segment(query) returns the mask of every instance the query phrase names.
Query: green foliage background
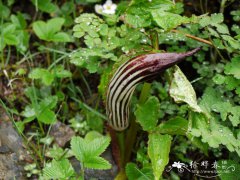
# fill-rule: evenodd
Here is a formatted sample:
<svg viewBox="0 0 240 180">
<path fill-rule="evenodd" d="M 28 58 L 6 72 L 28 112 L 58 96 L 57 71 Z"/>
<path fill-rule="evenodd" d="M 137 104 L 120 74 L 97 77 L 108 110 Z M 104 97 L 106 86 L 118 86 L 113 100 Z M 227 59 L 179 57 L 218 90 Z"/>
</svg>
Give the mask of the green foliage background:
<svg viewBox="0 0 240 180">
<path fill-rule="evenodd" d="M 120 64 L 137 55 L 152 52 L 183 52 L 201 46 L 202 50 L 179 65 L 172 68 L 160 76 L 149 85 L 148 93 L 144 92 L 144 85 L 139 85 L 132 100 L 132 114 L 139 127 L 137 139 L 134 148 L 128 150 L 134 152 L 125 169 L 128 179 L 137 179 L 182 178 L 175 170 L 169 173 L 164 172 L 165 165 L 178 161 L 188 163 L 195 161 L 194 157 L 219 162 L 224 159 L 231 164 L 235 164 L 236 169 L 233 173 L 229 174 L 229 178 L 234 177 L 239 170 L 240 154 L 240 13 L 240 3 L 234 0 L 196 1 L 191 1 L 187 4 L 183 1 L 159 0 L 149 0 L 116 1 L 117 7 L 115 14 L 97 14 L 94 9 L 94 4 L 105 4 L 99 0 L 75 0 L 68 1 L 32 0 L 28 9 L 21 5 L 20 1 L 6 0 L 0 2 L 0 51 L 1 67 L 0 71 L 1 83 L 4 87 L 10 88 L 10 92 L 5 96 L 3 87 L 0 95 L 2 108 L 8 113 L 18 130 L 26 139 L 33 134 L 32 143 L 38 147 L 28 146 L 32 154 L 37 154 L 33 166 L 26 166 L 26 176 L 33 177 L 62 179 L 71 178 L 84 178 L 84 168 L 107 169 L 111 168 L 111 164 L 100 156 L 110 144 L 110 138 L 104 124 L 106 120 L 104 102 L 107 86 L 111 76 Z M 49 134 L 51 127 L 57 120 L 73 128 L 77 135 L 71 139 L 70 147 L 57 147 L 55 142 L 46 143 L 46 139 L 51 138 Z M 80 175 L 75 172 L 68 159 L 73 156 L 77 158 L 83 167 Z M 159 49 L 154 48 L 152 33 L 157 33 Z M 219 173 L 220 179 L 227 179 L 228 175 Z M 45 153 L 58 152 L 47 158 Z M 139 94 L 144 95 L 143 101 L 139 98 Z M 194 175 L 188 174 L 187 178 L 191 179 Z"/>
</svg>

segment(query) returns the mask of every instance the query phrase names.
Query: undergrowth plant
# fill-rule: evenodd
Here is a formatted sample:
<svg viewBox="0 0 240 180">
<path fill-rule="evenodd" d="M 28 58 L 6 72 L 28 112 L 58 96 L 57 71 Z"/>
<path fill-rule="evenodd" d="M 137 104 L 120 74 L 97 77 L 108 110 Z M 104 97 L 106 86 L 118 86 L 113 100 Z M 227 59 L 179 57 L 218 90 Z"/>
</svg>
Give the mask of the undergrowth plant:
<svg viewBox="0 0 240 180">
<path fill-rule="evenodd" d="M 81 48 L 72 54 L 71 62 L 78 66 L 86 68 L 91 73 L 98 72 L 101 76 L 101 81 L 99 89 L 104 99 L 109 80 L 110 73 L 115 71 L 109 69 L 116 62 L 121 65 L 121 60 L 138 54 L 149 53 L 158 50 L 158 44 L 167 44 L 167 50 L 181 51 L 197 47 L 202 46 L 203 50 L 202 54 L 198 55 L 192 65 L 196 68 L 201 76 L 201 80 L 196 79 L 195 84 L 203 84 L 199 81 L 205 81 L 204 94 L 197 102 L 196 94 L 190 82 L 178 67 L 176 67 L 165 73 L 165 81 L 162 85 L 158 83 L 159 97 L 154 96 L 155 88 L 150 85 L 144 85 L 141 90 L 141 97 L 145 97 L 138 103 L 134 102 L 135 108 L 132 109 L 136 117 L 131 120 L 136 121 L 141 125 L 143 130 L 148 132 L 147 154 L 150 160 L 149 164 L 141 165 L 145 172 L 140 175 L 139 173 L 133 174 L 136 165 L 130 164 L 125 168 L 129 179 L 144 178 L 147 173 L 151 178 L 154 174 L 155 179 L 159 179 L 169 161 L 170 148 L 174 135 L 182 135 L 186 137 L 197 147 L 207 154 L 210 147 L 215 148 L 224 146 L 230 151 L 239 155 L 239 143 L 238 128 L 233 128 L 238 126 L 240 117 L 238 113 L 239 103 L 228 95 L 223 95 L 227 90 L 216 91 L 225 81 L 225 77 L 219 74 L 214 77 L 207 72 L 205 77 L 201 71 L 214 71 L 223 72 L 236 78 L 238 72 L 237 67 L 237 60 L 239 49 L 239 40 L 231 35 L 227 26 L 223 22 L 223 13 L 187 17 L 181 15 L 183 9 L 181 3 L 174 4 L 172 1 L 133 1 L 128 5 L 121 3 L 119 5 L 116 14 L 112 15 L 102 13 L 100 17 L 93 14 L 81 14 L 75 21 L 76 24 L 73 29 L 75 37 L 83 39 L 87 48 Z M 120 179 L 124 177 L 125 164 L 130 160 L 127 154 L 131 151 L 131 145 L 134 141 L 138 127 L 133 121 L 130 129 L 125 132 L 123 142 L 120 140 L 121 158 L 122 171 L 118 176 Z M 176 106 L 173 102 L 169 103 L 170 99 L 167 95 L 167 90 L 176 103 L 185 103 L 189 106 L 182 105 Z M 226 64 L 227 59 L 224 54 L 224 49 L 230 57 L 234 57 L 233 62 Z M 214 56 L 211 60 L 207 59 L 206 55 L 210 48 Z M 175 112 L 167 112 L 170 106 Z M 209 60 L 213 62 L 212 67 L 208 66 Z M 152 36 L 153 31 L 157 32 L 157 37 Z M 232 122 L 232 125 L 226 125 L 227 121 Z M 239 100 L 239 96 L 232 95 Z M 153 43 L 157 41 L 157 46 Z M 227 89 L 231 91 L 235 88 Z M 112 139 L 114 142 L 118 139 Z M 164 105 L 168 102 L 168 106 Z"/>
</svg>

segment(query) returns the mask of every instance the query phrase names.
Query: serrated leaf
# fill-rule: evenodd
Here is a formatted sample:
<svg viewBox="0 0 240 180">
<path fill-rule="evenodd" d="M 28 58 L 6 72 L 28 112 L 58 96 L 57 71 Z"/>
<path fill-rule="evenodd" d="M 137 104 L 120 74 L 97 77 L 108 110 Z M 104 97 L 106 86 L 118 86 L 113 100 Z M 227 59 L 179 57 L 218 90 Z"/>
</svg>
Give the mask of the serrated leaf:
<svg viewBox="0 0 240 180">
<path fill-rule="evenodd" d="M 104 152 L 107 147 L 110 143 L 110 137 L 101 136 L 103 137 L 96 138 L 92 140 L 93 139 L 85 138 L 85 139 L 78 137 L 73 137 L 71 141 L 71 150 L 72 150 L 75 157 L 82 163 L 84 167 L 90 168 L 101 169 L 107 169 L 111 168 L 111 164 L 110 164 L 105 160 L 103 158 L 99 157 L 100 154 Z"/>
<path fill-rule="evenodd" d="M 227 74 L 230 74 L 234 76 L 235 78 L 240 79 L 240 57 L 236 57 L 232 59 L 230 63 L 227 63 L 225 67 L 225 71 L 223 71 Z"/>
<path fill-rule="evenodd" d="M 104 170 L 109 169 L 111 168 L 111 164 L 106 160 L 101 157 L 99 157 L 93 156 L 95 157 L 90 157 L 87 159 L 86 160 L 84 163 L 84 167 L 89 168 L 97 169 L 101 169 Z"/>
<path fill-rule="evenodd" d="M 84 145 L 86 145 L 84 139 L 80 137 L 72 137 L 71 144 L 71 150 L 72 150 L 74 155 L 80 162 L 84 162 L 84 152 L 87 150 L 83 148 L 87 146 Z"/>
<path fill-rule="evenodd" d="M 216 27 L 218 32 L 222 34 L 229 34 L 229 32 L 228 27 L 224 24 L 216 24 L 215 27 Z"/>
<path fill-rule="evenodd" d="M 172 137 L 169 135 L 154 134 L 156 133 L 152 134 L 149 134 L 148 147 L 148 154 L 150 158 L 152 165 L 153 171 L 154 177 L 155 175 L 155 180 L 158 180 L 161 176 L 164 170 L 164 168 L 168 163 L 169 159 L 169 155 L 171 144 Z"/>
<path fill-rule="evenodd" d="M 211 23 L 218 24 L 223 22 L 224 18 L 222 13 L 214 13 L 216 14 L 211 14 Z"/>
<path fill-rule="evenodd" d="M 211 108 L 212 108 L 212 110 L 216 112 L 220 112 L 222 120 L 225 121 L 227 117 L 229 111 L 231 110 L 232 106 L 230 102 L 223 102 L 221 103 L 213 104 Z"/>
<path fill-rule="evenodd" d="M 135 112 L 136 119 L 141 125 L 144 131 L 149 131 L 153 130 L 156 126 L 158 121 L 158 117 L 160 106 L 159 100 L 156 97 L 152 96 L 148 98 L 148 99 L 144 104 L 140 105 L 137 106 L 137 110 Z"/>
<path fill-rule="evenodd" d="M 177 102 L 184 102 L 188 104 L 192 110 L 198 112 L 202 112 L 201 108 L 198 106 L 197 101 L 196 95 L 194 90 L 191 84 L 183 73 L 178 66 L 175 66 L 175 71 L 173 74 L 173 79 L 171 83 L 169 92 L 171 97 Z"/>
<path fill-rule="evenodd" d="M 240 148 L 240 144 L 239 140 L 236 139 L 232 131 L 227 127 L 220 124 L 215 118 L 211 118 L 209 122 L 208 121 L 205 115 L 198 113 L 192 112 L 189 120 L 191 121 L 192 126 L 190 129 L 190 133 L 194 136 L 200 137 L 202 138 L 202 142 L 207 143 L 212 147 L 214 148 L 218 148 L 220 144 L 225 145 L 230 152 L 236 151 L 240 157 L 240 152 L 237 150 Z"/>
<path fill-rule="evenodd" d="M 43 169 L 43 176 L 47 179 L 59 179 L 61 180 L 68 179 L 74 175 L 74 170 L 71 164 L 68 159 L 63 159 L 58 161 L 54 159 L 53 158 L 52 162 Z"/>
<path fill-rule="evenodd" d="M 240 124 L 240 106 L 234 106 L 236 107 L 231 107 L 233 108 L 229 109 L 229 117 L 228 115 L 230 122 L 231 120 L 232 125 L 236 127 Z"/>
<path fill-rule="evenodd" d="M 104 137 L 95 138 L 94 140 L 90 141 L 86 140 L 86 143 L 92 144 L 92 146 L 89 146 L 88 152 L 87 153 L 91 154 L 93 156 L 98 156 L 105 151 L 108 146 L 110 143 L 110 137 L 108 136 L 102 136 Z"/>
</svg>

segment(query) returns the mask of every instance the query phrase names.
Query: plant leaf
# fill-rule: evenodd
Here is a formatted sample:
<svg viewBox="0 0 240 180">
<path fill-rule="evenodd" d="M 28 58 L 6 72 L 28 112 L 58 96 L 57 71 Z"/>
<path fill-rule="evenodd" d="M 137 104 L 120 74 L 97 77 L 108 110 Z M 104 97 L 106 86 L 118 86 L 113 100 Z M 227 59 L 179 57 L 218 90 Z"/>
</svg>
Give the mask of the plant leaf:
<svg viewBox="0 0 240 180">
<path fill-rule="evenodd" d="M 72 149 L 74 155 L 83 165 L 83 167 L 98 169 L 109 169 L 111 168 L 111 164 L 103 158 L 99 157 L 100 154 L 104 152 L 107 147 L 110 143 L 110 137 L 106 136 L 107 137 L 104 136 L 92 139 L 93 138 L 89 138 L 89 136 L 86 136 L 85 139 L 78 137 L 73 137 L 71 141 L 71 151 Z"/>
<path fill-rule="evenodd" d="M 93 156 L 95 157 L 90 157 L 87 159 L 86 160 L 84 163 L 84 167 L 88 168 L 99 169 L 106 170 L 104 169 L 109 169 L 111 168 L 111 164 L 106 160 L 101 157 L 99 157 Z"/>
<path fill-rule="evenodd" d="M 152 165 L 153 171 L 155 178 L 155 180 L 158 180 L 161 176 L 163 172 L 164 168 L 168 163 L 169 159 L 169 155 L 171 144 L 172 137 L 169 135 L 164 135 L 153 133 L 155 134 L 149 134 L 148 147 L 148 154 L 150 158 Z"/>
<path fill-rule="evenodd" d="M 60 179 L 65 180 L 63 179 L 68 179 L 75 174 L 74 170 L 68 159 L 63 159 L 59 161 L 58 161 L 54 159 L 53 158 L 52 162 L 43 169 L 43 176 L 48 179 Z"/>
<path fill-rule="evenodd" d="M 153 172 L 151 168 L 149 167 L 144 167 L 141 169 L 138 168 L 136 164 L 132 163 L 128 163 L 126 167 L 126 174 L 129 180 L 149 180 L 154 179 Z"/>
<path fill-rule="evenodd" d="M 240 79 L 240 56 L 233 58 L 230 63 L 227 63 L 225 67 L 225 71 L 223 71 L 227 74 L 230 74 L 234 76 L 235 78 Z"/>
<path fill-rule="evenodd" d="M 163 11 L 159 11 L 157 8 L 156 10 L 152 10 L 151 13 L 155 22 L 161 27 L 165 30 L 170 30 L 175 28 L 180 25 L 184 23 L 188 23 L 193 21 L 193 19 L 176 14 L 168 12 Z"/>
<path fill-rule="evenodd" d="M 155 130 L 159 132 L 160 133 L 164 134 L 177 135 L 186 135 L 186 134 L 188 127 L 188 121 L 185 119 L 180 117 L 176 117 L 174 118 L 173 118 L 165 122 L 162 122 Z"/>
<path fill-rule="evenodd" d="M 140 105 L 137 106 L 137 110 L 135 111 L 135 115 L 137 120 L 141 125 L 145 131 L 149 131 L 153 130 L 156 126 L 158 121 L 158 117 L 160 106 L 159 100 L 154 96 L 152 96 L 148 98 L 148 99 L 144 104 Z"/>
<path fill-rule="evenodd" d="M 202 112 L 201 108 L 198 106 L 197 101 L 196 95 L 194 90 L 191 84 L 183 73 L 178 66 L 175 66 L 175 71 L 173 74 L 173 79 L 171 83 L 169 92 L 171 97 L 177 102 L 184 102 L 188 104 L 192 110 L 198 112 Z"/>
</svg>

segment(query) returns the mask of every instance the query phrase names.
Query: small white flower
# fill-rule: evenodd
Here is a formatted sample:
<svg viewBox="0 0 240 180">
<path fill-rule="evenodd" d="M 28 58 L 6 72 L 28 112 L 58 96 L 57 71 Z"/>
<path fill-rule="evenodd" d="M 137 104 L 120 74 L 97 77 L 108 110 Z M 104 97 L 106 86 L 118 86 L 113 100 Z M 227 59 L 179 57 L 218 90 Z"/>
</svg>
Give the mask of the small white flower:
<svg viewBox="0 0 240 180">
<path fill-rule="evenodd" d="M 115 14 L 115 13 L 117 7 L 117 5 L 113 3 L 112 2 L 111 0 L 107 0 L 103 6 L 103 13 L 108 14 Z"/>
<path fill-rule="evenodd" d="M 102 13 L 107 14 L 115 14 L 115 12 L 117 7 L 118 6 L 111 1 L 113 0 L 108 0 L 104 3 L 106 4 L 101 5 L 97 4 L 96 6 L 95 4 L 95 11 L 99 14 L 104 14 Z"/>
<path fill-rule="evenodd" d="M 96 6 L 95 4 L 95 9 L 96 13 L 101 14 L 102 14 L 103 10 L 103 6 L 98 4 Z"/>
</svg>

